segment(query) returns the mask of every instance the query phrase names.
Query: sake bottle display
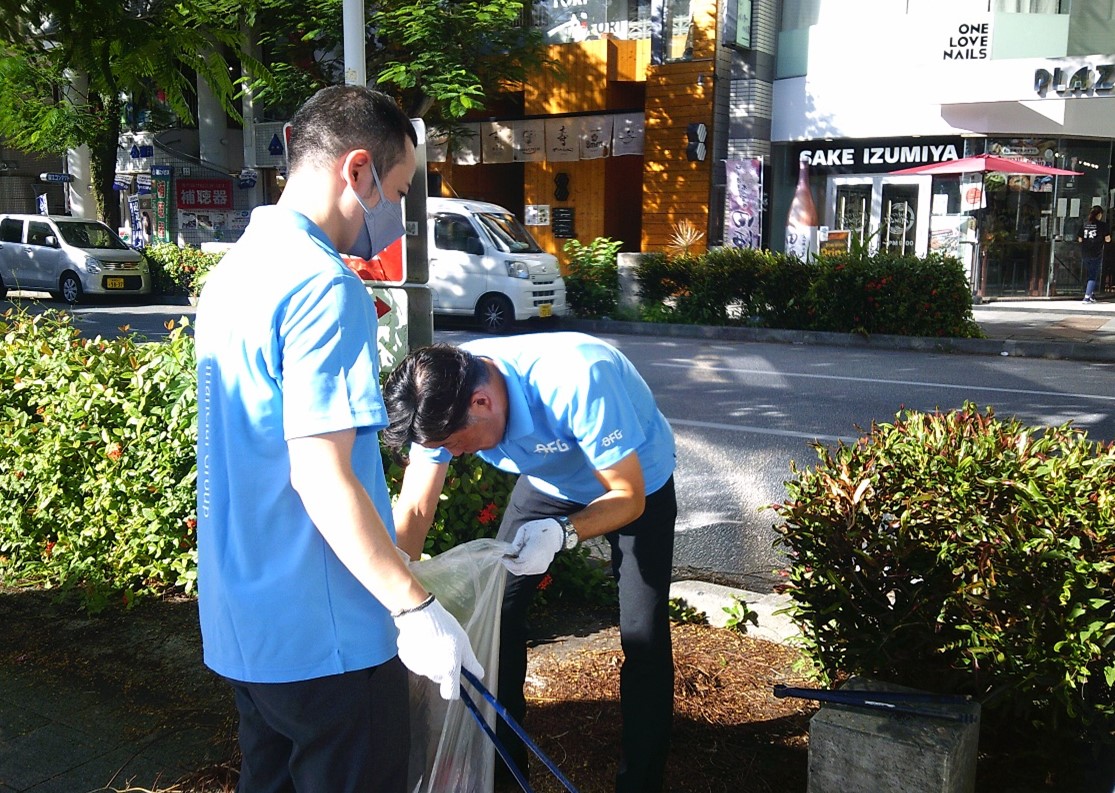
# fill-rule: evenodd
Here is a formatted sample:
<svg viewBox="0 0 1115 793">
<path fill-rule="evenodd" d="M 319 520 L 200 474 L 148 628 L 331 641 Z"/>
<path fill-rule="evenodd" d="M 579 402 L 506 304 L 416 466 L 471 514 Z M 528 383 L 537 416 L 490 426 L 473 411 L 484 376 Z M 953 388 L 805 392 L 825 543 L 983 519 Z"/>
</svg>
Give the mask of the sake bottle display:
<svg viewBox="0 0 1115 793">
<path fill-rule="evenodd" d="M 798 180 L 787 218 L 785 245 L 785 252 L 805 260 L 809 254 L 814 233 L 819 223 L 809 184 L 809 168 L 807 160 L 803 159 L 799 163 L 799 171 Z"/>
</svg>

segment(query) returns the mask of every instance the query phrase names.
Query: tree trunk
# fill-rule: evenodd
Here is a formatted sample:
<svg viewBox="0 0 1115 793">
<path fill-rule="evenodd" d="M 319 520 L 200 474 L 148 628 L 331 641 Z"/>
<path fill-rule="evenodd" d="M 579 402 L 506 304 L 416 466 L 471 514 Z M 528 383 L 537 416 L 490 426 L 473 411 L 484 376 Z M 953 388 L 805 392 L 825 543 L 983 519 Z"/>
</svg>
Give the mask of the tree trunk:
<svg viewBox="0 0 1115 793">
<path fill-rule="evenodd" d="M 102 107 L 102 124 L 94 141 L 90 143 L 91 157 L 91 175 L 99 218 L 114 230 L 120 227 L 121 223 L 120 205 L 117 193 L 113 188 L 117 163 L 117 158 L 121 128 L 120 117 L 122 106 L 119 98 L 99 96 Z"/>
</svg>

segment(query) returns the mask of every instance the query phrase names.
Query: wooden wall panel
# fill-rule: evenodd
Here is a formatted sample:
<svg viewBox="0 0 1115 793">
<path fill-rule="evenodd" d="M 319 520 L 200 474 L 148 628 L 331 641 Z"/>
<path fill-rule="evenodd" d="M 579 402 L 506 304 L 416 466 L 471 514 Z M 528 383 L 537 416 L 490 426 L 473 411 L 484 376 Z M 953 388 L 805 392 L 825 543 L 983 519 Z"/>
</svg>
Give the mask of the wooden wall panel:
<svg viewBox="0 0 1115 793">
<path fill-rule="evenodd" d="M 596 237 L 605 235 L 605 179 L 607 159 L 571 162 L 540 162 L 524 164 L 524 203 L 548 205 L 553 209 L 559 207 L 572 207 L 575 212 L 574 231 L 578 240 L 586 244 Z M 551 227 L 538 226 L 529 228 L 542 248 L 555 254 L 564 267 L 567 259 L 562 249 L 567 239 L 554 238 Z M 569 175 L 569 198 L 560 202 L 554 196 L 555 187 L 554 178 L 559 172 Z"/>
<path fill-rule="evenodd" d="M 687 220 L 707 234 L 713 159 L 712 155 L 713 103 L 715 57 L 717 50 L 717 6 L 715 0 L 707 0 L 703 3 L 694 3 L 693 59 L 652 66 L 648 69 L 646 88 L 646 135 L 644 147 L 642 251 L 662 251 L 669 243 L 677 224 Z M 689 161 L 686 156 L 688 124 L 705 123 L 709 137 L 706 141 L 707 155 L 703 162 Z M 707 237 L 699 247 L 704 250 Z"/>
<path fill-rule="evenodd" d="M 524 114 L 528 116 L 564 114 L 600 110 L 606 108 L 609 43 L 607 39 L 582 42 L 578 45 L 549 45 L 545 51 L 545 58 L 553 63 L 557 68 L 547 68 L 524 85 Z"/>
</svg>

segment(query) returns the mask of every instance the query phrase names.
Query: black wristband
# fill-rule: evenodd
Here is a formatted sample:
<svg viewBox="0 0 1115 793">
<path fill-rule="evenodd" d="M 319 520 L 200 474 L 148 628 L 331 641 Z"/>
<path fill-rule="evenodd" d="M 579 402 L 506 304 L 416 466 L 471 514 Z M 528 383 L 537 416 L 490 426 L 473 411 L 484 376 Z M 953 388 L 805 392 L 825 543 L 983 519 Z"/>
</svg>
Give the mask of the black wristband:
<svg viewBox="0 0 1115 793">
<path fill-rule="evenodd" d="M 414 606 L 391 613 L 391 618 L 396 619 L 405 615 L 420 611 L 431 605 L 435 599 L 434 595 L 431 592 L 428 597 L 418 604 Z"/>
</svg>

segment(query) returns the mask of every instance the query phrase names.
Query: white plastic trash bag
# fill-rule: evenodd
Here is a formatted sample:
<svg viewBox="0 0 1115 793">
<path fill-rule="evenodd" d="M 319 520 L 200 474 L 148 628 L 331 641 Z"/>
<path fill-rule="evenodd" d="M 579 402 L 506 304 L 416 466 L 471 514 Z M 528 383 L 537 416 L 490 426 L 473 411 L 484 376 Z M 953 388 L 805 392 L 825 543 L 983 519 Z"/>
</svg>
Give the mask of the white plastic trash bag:
<svg viewBox="0 0 1115 793">
<path fill-rule="evenodd" d="M 425 678 L 410 674 L 411 742 L 408 790 L 412 793 L 490 793 L 494 783 L 494 747 L 461 700 L 447 701 L 442 699 L 437 685 Z M 483 683 L 494 692 L 497 686 L 500 617 L 506 572 L 500 558 L 511 549 L 510 544 L 491 539 L 478 539 L 453 548 L 433 558 L 412 563 L 410 567 L 416 577 L 461 624 L 468 635 L 475 653 L 486 674 Z M 467 690 L 490 724 L 495 724 L 492 708 L 466 683 Z"/>
</svg>

